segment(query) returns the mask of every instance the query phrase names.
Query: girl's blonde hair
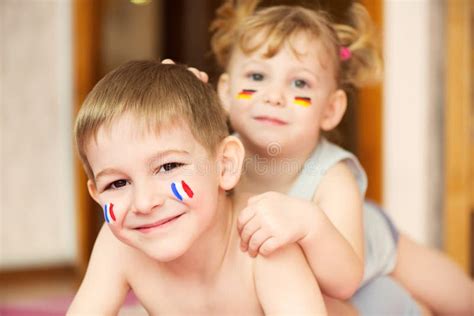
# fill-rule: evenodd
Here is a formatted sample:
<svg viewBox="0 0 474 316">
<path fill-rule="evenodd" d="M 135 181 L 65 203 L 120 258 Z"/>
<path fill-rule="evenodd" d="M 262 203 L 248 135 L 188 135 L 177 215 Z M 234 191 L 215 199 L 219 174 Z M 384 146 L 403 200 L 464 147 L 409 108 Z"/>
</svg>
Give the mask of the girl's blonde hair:
<svg viewBox="0 0 474 316">
<path fill-rule="evenodd" d="M 217 16 L 211 25 L 210 29 L 213 34 L 211 41 L 211 47 L 219 65 L 225 69 L 228 65 L 234 48 L 239 48 L 246 54 L 251 54 L 264 45 L 269 45 L 264 57 L 271 57 L 277 53 L 285 43 L 289 43 L 291 48 L 291 37 L 302 33 L 310 35 L 319 40 L 329 55 L 334 66 L 336 81 L 340 86 L 351 85 L 359 87 L 375 82 L 380 78 L 382 65 L 378 43 L 368 12 L 362 5 L 355 3 L 350 7 L 348 24 L 333 24 L 329 15 L 320 10 L 294 6 L 281 5 L 259 8 L 259 0 L 243 0 L 237 1 L 227 0 L 216 12 Z M 350 51 L 350 58 L 342 60 L 340 56 L 341 49 Z M 256 44 L 256 35 L 265 40 Z"/>
<path fill-rule="evenodd" d="M 125 114 L 132 114 L 144 130 L 159 132 L 161 127 L 169 127 L 170 124 L 181 123 L 187 124 L 196 140 L 201 144 L 211 153 L 215 152 L 217 146 L 228 134 L 225 112 L 220 104 L 217 94 L 211 86 L 202 82 L 183 66 L 163 64 L 157 61 L 132 61 L 121 66 L 108 74 L 96 84 L 85 100 L 77 116 L 74 131 L 77 149 L 88 177 L 93 180 L 93 174 L 86 153 L 89 142 L 96 137 L 100 127 L 110 127 L 113 122 Z"/>
</svg>

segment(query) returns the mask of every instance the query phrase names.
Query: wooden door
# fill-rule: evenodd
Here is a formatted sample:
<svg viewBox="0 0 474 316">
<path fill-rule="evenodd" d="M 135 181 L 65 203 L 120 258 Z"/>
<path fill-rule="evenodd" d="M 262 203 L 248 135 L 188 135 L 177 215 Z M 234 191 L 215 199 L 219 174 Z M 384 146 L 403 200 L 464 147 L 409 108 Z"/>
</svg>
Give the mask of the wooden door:
<svg viewBox="0 0 474 316">
<path fill-rule="evenodd" d="M 445 182 L 444 205 L 444 246 L 447 253 L 468 272 L 474 277 L 474 162 L 473 91 L 473 68 L 474 54 L 473 45 L 474 3 L 470 0 L 447 1 L 446 6 L 445 26 L 446 45 L 445 121 L 444 142 L 445 163 L 444 174 Z"/>
<path fill-rule="evenodd" d="M 73 31 L 74 49 L 73 53 L 74 85 L 74 101 L 75 112 L 76 114 L 87 94 L 92 88 L 98 80 L 99 62 L 100 9 L 100 1 L 92 0 L 73 1 Z M 86 268 L 96 235 L 95 221 L 95 204 L 88 194 L 86 183 L 87 179 L 80 162 L 76 157 L 75 162 L 75 188 L 76 196 L 77 244 L 78 254 L 77 265 L 79 278 L 84 273 Z"/>
</svg>

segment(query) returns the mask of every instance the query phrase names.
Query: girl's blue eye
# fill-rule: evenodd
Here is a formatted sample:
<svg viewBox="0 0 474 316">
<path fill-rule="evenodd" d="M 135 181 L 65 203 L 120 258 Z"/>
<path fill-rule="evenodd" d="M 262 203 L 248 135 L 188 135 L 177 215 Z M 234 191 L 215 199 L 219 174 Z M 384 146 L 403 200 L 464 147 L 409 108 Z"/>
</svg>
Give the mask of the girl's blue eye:
<svg viewBox="0 0 474 316">
<path fill-rule="evenodd" d="M 264 75 L 260 73 L 252 73 L 251 75 L 250 73 L 250 78 L 255 81 L 262 81 L 264 79 Z"/>
<path fill-rule="evenodd" d="M 305 80 L 297 79 L 298 80 L 294 80 L 293 83 L 296 88 L 304 88 L 308 86 L 307 82 Z"/>
</svg>

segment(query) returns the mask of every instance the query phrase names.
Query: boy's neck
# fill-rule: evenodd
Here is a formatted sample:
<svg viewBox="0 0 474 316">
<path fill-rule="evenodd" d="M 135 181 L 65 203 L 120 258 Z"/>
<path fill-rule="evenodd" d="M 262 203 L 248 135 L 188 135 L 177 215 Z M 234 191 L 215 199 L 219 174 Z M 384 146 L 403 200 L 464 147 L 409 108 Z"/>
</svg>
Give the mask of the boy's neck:
<svg viewBox="0 0 474 316">
<path fill-rule="evenodd" d="M 188 251 L 181 257 L 164 265 L 165 269 L 170 273 L 177 276 L 181 279 L 190 281 L 203 283 L 212 282 L 218 274 L 227 255 L 235 229 L 233 229 L 235 219 L 231 199 L 227 196 L 225 192 L 221 192 L 218 199 L 216 215 L 211 225 L 203 235 L 198 239 L 194 243 Z"/>
</svg>

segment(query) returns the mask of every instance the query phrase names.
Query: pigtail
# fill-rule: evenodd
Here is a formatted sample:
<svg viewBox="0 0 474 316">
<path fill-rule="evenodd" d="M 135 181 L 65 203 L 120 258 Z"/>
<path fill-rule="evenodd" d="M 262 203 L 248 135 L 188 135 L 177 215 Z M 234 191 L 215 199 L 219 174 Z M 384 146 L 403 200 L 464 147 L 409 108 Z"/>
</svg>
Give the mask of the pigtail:
<svg viewBox="0 0 474 316">
<path fill-rule="evenodd" d="M 361 4 L 354 3 L 349 10 L 349 24 L 336 24 L 334 25 L 339 41 L 340 46 L 341 74 L 341 82 L 343 85 L 347 84 L 359 87 L 375 83 L 380 79 L 382 71 L 382 61 L 379 46 L 379 41 L 375 33 L 375 29 L 367 11 Z"/>
<path fill-rule="evenodd" d="M 210 30 L 212 34 L 211 41 L 211 48 L 216 58 L 218 64 L 222 67 L 226 67 L 229 61 L 231 52 L 238 36 L 238 27 L 243 20 L 254 12 L 260 1 L 258 0 L 228 0 L 216 10 L 216 17 L 212 22 L 210 26 Z"/>
</svg>

